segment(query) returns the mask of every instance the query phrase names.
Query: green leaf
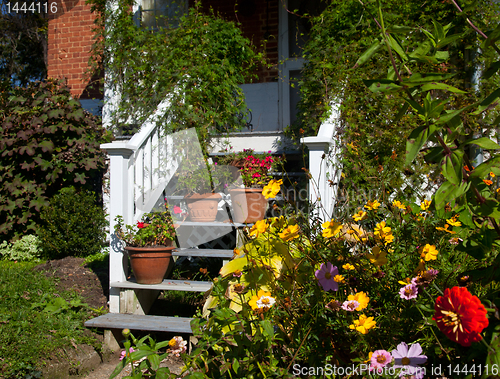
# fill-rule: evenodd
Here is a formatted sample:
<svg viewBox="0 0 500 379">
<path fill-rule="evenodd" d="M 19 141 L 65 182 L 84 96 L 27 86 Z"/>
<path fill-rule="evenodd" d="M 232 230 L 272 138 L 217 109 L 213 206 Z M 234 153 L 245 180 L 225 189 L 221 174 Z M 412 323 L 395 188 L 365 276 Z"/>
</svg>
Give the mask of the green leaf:
<svg viewBox="0 0 500 379">
<path fill-rule="evenodd" d="M 353 68 L 356 68 L 360 66 L 370 59 L 378 50 L 382 45 L 383 47 L 383 42 L 380 42 L 379 40 L 375 40 L 377 41 L 364 53 L 359 57 L 356 63 Z"/>
<path fill-rule="evenodd" d="M 493 63 L 492 63 L 484 73 L 483 76 L 484 79 L 488 79 L 496 73 L 500 68 L 500 61 L 498 61 Z"/>
<path fill-rule="evenodd" d="M 408 61 L 408 57 L 404 50 L 398 41 L 390 35 L 389 36 L 388 41 L 390 46 L 399 56 L 403 62 L 407 62 Z"/>
<path fill-rule="evenodd" d="M 445 149 L 441 146 L 435 146 L 437 147 L 430 148 L 429 151 L 424 157 L 425 161 L 431 163 L 438 163 L 442 160 L 442 156 Z"/>
<path fill-rule="evenodd" d="M 402 86 L 398 84 L 394 81 L 386 79 L 376 79 L 374 80 L 363 80 L 364 84 L 373 92 L 390 92 L 397 91 L 403 88 Z"/>
<path fill-rule="evenodd" d="M 436 82 L 446 80 L 453 78 L 456 74 L 429 73 L 423 74 L 415 73 L 411 75 L 409 79 L 405 79 L 403 82 L 404 85 L 413 86 L 424 84 L 431 82 Z"/>
<path fill-rule="evenodd" d="M 158 355 L 156 354 L 152 354 L 147 357 L 148 360 L 151 365 L 151 368 L 156 371 L 157 370 L 158 370 L 160 363 L 160 359 Z"/>
<path fill-rule="evenodd" d="M 443 90 L 455 93 L 462 93 L 462 94 L 466 93 L 466 92 L 455 87 L 442 83 L 434 82 L 432 82 L 424 85 L 420 88 L 424 91 L 435 90 L 433 89 Z"/>
<path fill-rule="evenodd" d="M 473 235 L 468 239 L 463 241 L 455 248 L 459 251 L 464 252 L 476 259 L 481 260 L 491 251 L 492 247 L 496 234 L 494 230 L 487 229 Z"/>
<path fill-rule="evenodd" d="M 484 179 L 489 173 L 492 169 L 494 167 L 499 167 L 500 165 L 500 156 L 496 156 L 483 163 L 470 172 L 469 175 L 470 177 L 475 178 Z"/>
<path fill-rule="evenodd" d="M 436 209 L 440 209 L 444 207 L 448 203 L 460 196 L 464 194 L 468 189 L 470 187 L 470 183 L 462 183 L 459 185 L 454 184 L 448 181 L 447 181 L 440 186 L 440 188 L 436 192 L 434 196 L 435 204 Z"/>
<path fill-rule="evenodd" d="M 443 176 L 450 182 L 458 186 L 462 181 L 463 172 L 462 171 L 462 164 L 463 152 L 455 150 L 452 154 L 445 157 L 441 163 Z"/>
<path fill-rule="evenodd" d="M 482 112 L 486 110 L 495 108 L 499 103 L 498 98 L 499 100 L 500 94 L 500 88 L 498 88 L 483 100 L 480 104 L 477 111 L 476 111 L 471 114 L 478 115 L 482 113 Z"/>
<path fill-rule="evenodd" d="M 272 339 L 274 336 L 274 329 L 269 320 L 262 320 L 264 321 L 260 321 L 260 323 L 265 333 L 268 337 Z"/>
<path fill-rule="evenodd" d="M 460 146 L 461 150 L 464 146 L 472 144 L 476 145 L 484 149 L 491 150 L 493 150 L 500 149 L 500 146 L 489 138 L 487 137 L 480 137 L 482 138 L 468 140 L 461 144 Z"/>
<path fill-rule="evenodd" d="M 419 152 L 422 147 L 433 134 L 437 130 L 437 126 L 433 124 L 426 128 L 424 125 L 414 129 L 408 138 L 406 145 L 406 165 L 408 165 L 412 162 Z"/>
<path fill-rule="evenodd" d="M 500 218 L 500 204 L 497 200 L 491 199 L 487 199 L 485 203 L 483 203 L 478 206 L 473 207 L 474 214 L 483 217 L 489 217 L 493 218 L 498 219 Z"/>
<path fill-rule="evenodd" d="M 441 125 L 447 123 L 453 119 L 455 117 L 459 115 L 466 110 L 474 106 L 474 104 L 471 104 L 467 106 L 458 110 L 452 111 L 447 111 L 445 115 L 440 117 L 435 120 L 436 125 Z"/>
</svg>

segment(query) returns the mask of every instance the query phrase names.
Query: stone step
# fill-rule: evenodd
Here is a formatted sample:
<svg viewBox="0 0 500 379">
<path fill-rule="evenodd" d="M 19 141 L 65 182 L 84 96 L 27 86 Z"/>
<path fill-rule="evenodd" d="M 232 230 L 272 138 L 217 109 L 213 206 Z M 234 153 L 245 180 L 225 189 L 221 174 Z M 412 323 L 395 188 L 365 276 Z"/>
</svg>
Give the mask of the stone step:
<svg viewBox="0 0 500 379">
<path fill-rule="evenodd" d="M 89 320 L 84 323 L 85 327 L 92 328 L 117 329 L 123 329 L 127 328 L 131 330 L 138 330 L 160 332 L 184 333 L 191 334 L 192 332 L 190 324 L 192 318 L 144 315 L 109 313 L 90 320 Z"/>
<path fill-rule="evenodd" d="M 139 284 L 133 279 L 123 282 L 110 282 L 110 287 L 113 288 L 134 289 L 138 289 L 145 290 L 143 289 L 156 290 L 172 290 L 177 291 L 200 292 L 205 292 L 209 291 L 212 287 L 212 282 L 206 281 L 175 280 L 171 279 L 165 279 L 162 283 L 156 284 Z"/>
<path fill-rule="evenodd" d="M 233 250 L 229 249 L 206 249 L 184 248 L 180 248 L 182 249 L 177 249 L 172 252 L 172 256 L 179 256 L 198 257 L 217 258 L 232 259 L 234 254 Z"/>
</svg>

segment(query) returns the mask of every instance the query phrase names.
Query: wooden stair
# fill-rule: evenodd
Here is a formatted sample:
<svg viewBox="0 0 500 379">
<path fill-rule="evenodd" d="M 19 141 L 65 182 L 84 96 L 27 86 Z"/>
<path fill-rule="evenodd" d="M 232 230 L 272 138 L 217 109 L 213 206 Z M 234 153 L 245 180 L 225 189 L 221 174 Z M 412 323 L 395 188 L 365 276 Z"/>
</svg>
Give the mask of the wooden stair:
<svg viewBox="0 0 500 379">
<path fill-rule="evenodd" d="M 190 323 L 192 318 L 161 316 L 128 314 L 116 313 L 109 313 L 85 322 L 85 327 L 91 328 L 120 329 L 141 330 L 155 332 L 166 332 L 192 334 Z"/>
</svg>

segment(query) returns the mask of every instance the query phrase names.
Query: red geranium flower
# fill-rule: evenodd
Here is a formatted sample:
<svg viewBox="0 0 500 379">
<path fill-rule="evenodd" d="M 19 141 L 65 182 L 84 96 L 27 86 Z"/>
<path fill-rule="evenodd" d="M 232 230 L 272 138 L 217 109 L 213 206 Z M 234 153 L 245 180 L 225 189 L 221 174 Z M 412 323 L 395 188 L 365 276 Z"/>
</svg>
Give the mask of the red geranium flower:
<svg viewBox="0 0 500 379">
<path fill-rule="evenodd" d="M 444 296 L 439 296 L 436 301 L 435 306 L 436 313 L 433 318 L 436 322 L 438 327 L 447 337 L 463 346 L 470 346 L 472 342 L 480 341 L 482 337 L 479 333 L 488 326 L 489 322 L 486 316 L 486 310 L 484 306 L 477 297 L 472 295 L 465 287 L 458 287 L 456 286 L 451 289 L 447 288 L 444 292 Z"/>
<path fill-rule="evenodd" d="M 182 209 L 178 206 L 174 206 L 173 209 L 174 210 L 174 214 L 180 214 L 182 213 Z"/>
<path fill-rule="evenodd" d="M 145 227 L 145 226 L 144 222 L 139 222 L 138 220 L 137 225 L 137 227 L 140 229 Z"/>
</svg>

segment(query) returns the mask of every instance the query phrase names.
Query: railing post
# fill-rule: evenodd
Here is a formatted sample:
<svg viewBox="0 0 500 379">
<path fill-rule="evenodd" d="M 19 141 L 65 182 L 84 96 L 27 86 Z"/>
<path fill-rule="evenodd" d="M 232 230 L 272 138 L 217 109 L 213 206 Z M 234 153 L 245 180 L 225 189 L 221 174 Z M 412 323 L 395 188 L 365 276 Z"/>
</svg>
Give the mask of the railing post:
<svg viewBox="0 0 500 379">
<path fill-rule="evenodd" d="M 311 175 L 309 179 L 309 198 L 312 203 L 317 205 L 311 213 L 322 222 L 328 221 L 333 217 L 333 213 L 336 200 L 337 187 L 339 183 L 341 171 L 337 165 L 336 149 L 338 145 L 334 139 L 336 124 L 332 117 L 328 121 L 321 125 L 317 136 L 313 137 L 304 137 L 301 141 L 309 148 L 309 174 Z M 334 186 L 330 185 L 331 180 Z"/>
<path fill-rule="evenodd" d="M 109 214 L 110 231 L 109 280 L 110 282 L 126 281 L 126 274 L 128 267 L 127 257 L 123 252 L 122 244 L 116 237 L 114 233 L 115 217 L 119 215 L 123 216 L 125 224 L 129 224 L 133 222 L 134 212 L 133 186 L 132 163 L 134 150 L 126 147 L 127 142 L 121 141 L 101 145 L 101 148 L 108 153 L 110 160 L 110 179 Z M 120 290 L 117 288 L 109 288 L 109 310 L 113 313 L 120 313 Z"/>
</svg>

